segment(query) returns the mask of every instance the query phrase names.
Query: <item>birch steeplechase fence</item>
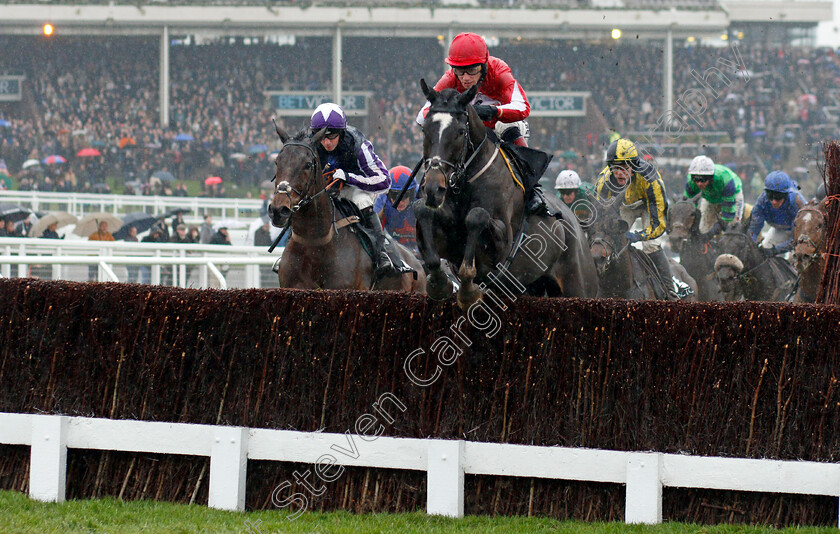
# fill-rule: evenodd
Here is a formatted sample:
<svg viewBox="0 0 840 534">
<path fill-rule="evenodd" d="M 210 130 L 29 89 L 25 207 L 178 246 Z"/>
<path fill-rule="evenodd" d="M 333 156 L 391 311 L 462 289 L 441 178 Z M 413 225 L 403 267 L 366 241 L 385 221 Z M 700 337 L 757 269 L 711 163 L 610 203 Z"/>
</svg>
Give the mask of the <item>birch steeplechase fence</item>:
<svg viewBox="0 0 840 534">
<path fill-rule="evenodd" d="M 682 303 L 532 298 L 500 293 L 464 315 L 453 303 L 438 303 L 417 295 L 345 291 L 201 290 L 153 286 L 8 279 L 0 285 L 0 487 L 55 498 L 64 472 L 66 498 L 114 497 L 203 503 L 233 509 L 276 509 L 275 489 L 284 486 L 283 495 L 309 494 L 309 510 L 345 509 L 357 512 L 426 510 L 444 514 L 535 515 L 590 520 L 727 522 L 838 525 L 840 406 L 837 381 L 840 307 L 762 303 Z M 331 481 L 315 497 L 307 488 L 319 472 Z M 38 441 L 40 424 L 55 437 Z M 383 394 L 393 403 L 382 409 Z"/>
</svg>

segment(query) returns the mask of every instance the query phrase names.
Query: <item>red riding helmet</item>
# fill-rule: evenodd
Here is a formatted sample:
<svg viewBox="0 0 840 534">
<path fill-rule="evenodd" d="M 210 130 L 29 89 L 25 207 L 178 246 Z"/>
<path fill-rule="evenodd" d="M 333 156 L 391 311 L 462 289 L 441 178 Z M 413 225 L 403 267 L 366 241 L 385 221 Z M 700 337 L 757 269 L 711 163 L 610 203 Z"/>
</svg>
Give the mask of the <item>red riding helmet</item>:
<svg viewBox="0 0 840 534">
<path fill-rule="evenodd" d="M 454 67 L 462 67 L 479 64 L 483 64 L 487 62 L 489 57 L 488 49 L 484 40 L 481 36 L 473 33 L 461 33 L 454 38 L 450 46 L 446 63 Z"/>
</svg>

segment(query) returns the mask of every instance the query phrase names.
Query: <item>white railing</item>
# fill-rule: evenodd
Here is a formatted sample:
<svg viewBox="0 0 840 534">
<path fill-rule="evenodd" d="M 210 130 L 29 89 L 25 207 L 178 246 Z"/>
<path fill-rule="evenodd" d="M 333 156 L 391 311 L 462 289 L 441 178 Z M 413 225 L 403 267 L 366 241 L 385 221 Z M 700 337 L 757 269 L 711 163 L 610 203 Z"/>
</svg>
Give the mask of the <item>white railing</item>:
<svg viewBox="0 0 840 534">
<path fill-rule="evenodd" d="M 277 277 L 269 270 L 284 249 L 278 248 L 270 255 L 265 247 L 190 244 L 111 242 L 18 238 L 0 238 L 0 277 L 33 277 L 55 280 L 133 282 L 170 285 L 178 287 L 259 288 L 269 286 L 276 287 Z"/>
<path fill-rule="evenodd" d="M 649 452 L 631 452 L 561 447 L 529 446 L 449 440 L 379 437 L 377 431 L 364 435 L 297 432 L 282 430 L 47 415 L 0 413 L 0 444 L 31 446 L 29 491 L 32 498 L 53 503 L 65 500 L 67 448 L 204 456 L 210 457 L 209 507 L 244 511 L 247 459 L 314 464 L 319 486 L 335 480 L 342 472 L 334 466 L 348 466 L 427 471 L 427 513 L 458 517 L 464 516 L 464 474 L 523 477 L 626 484 L 625 522 L 659 524 L 662 520 L 662 489 L 669 487 L 816 495 L 840 497 L 840 464 L 799 461 L 705 457 Z M 366 413 L 365 428 L 370 430 L 377 426 L 377 417 Z M 385 420 L 393 420 L 377 402 L 378 412 Z M 384 395 L 378 400 L 395 402 Z"/>
<path fill-rule="evenodd" d="M 184 197 L 70 193 L 64 193 L 33 191 L 1 191 L 0 202 L 10 202 L 20 204 L 35 211 L 66 211 L 78 217 L 95 212 L 109 212 L 117 215 L 144 210 L 152 215 L 162 215 L 179 208 L 189 209 L 194 217 L 200 217 L 207 214 L 230 220 L 251 220 L 258 216 L 263 201 L 256 199 Z"/>
</svg>

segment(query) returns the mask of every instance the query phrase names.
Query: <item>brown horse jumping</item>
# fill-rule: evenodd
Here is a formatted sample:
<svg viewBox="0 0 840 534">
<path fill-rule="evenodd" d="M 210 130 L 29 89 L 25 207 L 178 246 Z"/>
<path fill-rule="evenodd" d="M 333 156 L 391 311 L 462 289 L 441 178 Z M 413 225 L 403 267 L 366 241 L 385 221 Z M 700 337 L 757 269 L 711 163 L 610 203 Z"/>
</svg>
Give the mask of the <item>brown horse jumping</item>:
<svg viewBox="0 0 840 534">
<path fill-rule="evenodd" d="M 277 133 L 284 145 L 276 159 L 275 190 L 269 210 L 272 223 L 278 227 L 285 227 L 291 219 L 291 236 L 280 259 L 278 275 L 281 287 L 308 289 L 369 289 L 425 292 L 425 276 L 422 266 L 410 251 L 397 244 L 402 259 L 417 272 L 417 280 L 410 273 L 374 280 L 374 264 L 357 237 L 346 226 L 355 222 L 345 219 L 337 220 L 335 207 L 329 196 L 330 185 L 323 173 L 317 149 L 318 144 L 325 134 L 325 130 L 320 131 L 310 139 L 305 131 L 292 139 L 278 126 Z"/>
<path fill-rule="evenodd" d="M 546 201 L 561 214 L 560 222 L 546 215 L 527 215 L 527 231 L 518 234 L 524 211 L 524 187 L 515 181 L 509 159 L 492 138 L 470 103 L 476 94 L 476 86 L 461 94 L 451 88 L 438 92 L 430 88 L 421 80 L 423 92 L 431 104 L 423 127 L 425 171 L 423 197 L 414 204 L 417 221 L 417 241 L 429 274 L 429 295 L 438 299 L 450 298 L 453 285 L 441 269 L 442 257 L 454 265 L 461 283 L 457 296 L 459 306 L 465 310 L 482 296 L 481 281 L 488 281 L 506 260 L 516 242 L 521 243 L 518 253 L 506 269 L 530 294 L 575 297 L 596 297 L 598 289 L 598 281 L 583 231 L 575 216 L 563 203 L 551 198 Z"/>
<path fill-rule="evenodd" d="M 798 303 L 815 302 L 818 289 L 825 266 L 824 252 L 824 240 L 826 229 L 826 204 L 824 200 L 820 202 L 810 202 L 799 210 L 794 220 L 793 239 L 795 246 L 793 253 L 793 264 L 799 274 L 799 285 L 793 301 Z"/>
</svg>

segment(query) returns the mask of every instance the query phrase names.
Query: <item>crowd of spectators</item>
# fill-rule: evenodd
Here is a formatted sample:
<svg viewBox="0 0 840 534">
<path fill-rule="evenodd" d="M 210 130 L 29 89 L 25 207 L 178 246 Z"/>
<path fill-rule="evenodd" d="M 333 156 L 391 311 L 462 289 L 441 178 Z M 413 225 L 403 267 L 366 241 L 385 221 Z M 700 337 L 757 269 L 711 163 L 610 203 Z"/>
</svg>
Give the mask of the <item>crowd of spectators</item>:
<svg viewBox="0 0 840 534">
<path fill-rule="evenodd" d="M 292 46 L 224 39 L 209 44 L 171 46 L 170 124 L 159 124 L 159 67 L 157 39 L 136 37 L 105 38 L 60 36 L 48 41 L 32 37 L 0 37 L 0 74 L 26 74 L 26 96 L 14 109 L 7 103 L 0 113 L 11 125 L 0 128 L 0 156 L 23 189 L 107 192 L 106 176 L 117 176 L 118 192 L 176 194 L 176 183 L 191 182 L 201 185 L 204 195 L 223 195 L 225 187 L 255 188 L 273 175 L 272 154 L 280 145 L 270 120 L 274 112 L 264 91 L 271 90 L 330 92 L 331 84 L 331 40 L 326 37 L 299 37 Z M 833 51 L 824 49 L 751 47 L 741 44 L 736 57 L 731 47 L 676 46 L 674 52 L 674 98 L 702 89 L 706 107 L 682 124 L 687 131 L 722 131 L 731 143 L 744 144 L 761 157 L 768 170 L 786 164 L 792 145 L 806 147 L 806 158 L 816 158 L 821 138 L 838 130 L 822 110 L 834 104 L 834 89 L 840 76 L 840 61 Z M 531 42 L 510 40 L 491 48 L 491 53 L 507 61 L 526 91 L 590 91 L 607 127 L 590 124 L 569 129 L 570 119 L 535 119 L 531 145 L 564 157 L 561 161 L 590 179 L 599 168 L 608 132 L 653 132 L 652 141 L 681 143 L 684 139 L 667 139 L 662 102 L 663 52 L 661 42 L 593 43 L 550 40 Z M 351 117 L 350 123 L 361 126 L 387 165 L 413 165 L 420 156 L 423 137 L 413 118 L 424 101 L 417 82 L 422 76 L 432 85 L 442 73 L 445 43 L 434 38 L 345 38 L 342 76 L 345 91 L 370 91 L 367 118 Z M 305 126 L 305 117 L 284 117 L 280 124 L 291 132 Z M 51 155 L 62 156 L 68 163 L 24 166 L 26 161 L 43 159 Z M 691 72 L 703 74 L 719 67 L 726 77 L 706 76 L 711 86 L 706 88 Z M 205 186 L 206 178 L 221 177 L 222 185 Z M 101 155 L 78 156 L 87 147 Z M 154 178 L 162 170 L 173 179 Z M 746 69 L 734 72 L 735 63 Z"/>
</svg>

